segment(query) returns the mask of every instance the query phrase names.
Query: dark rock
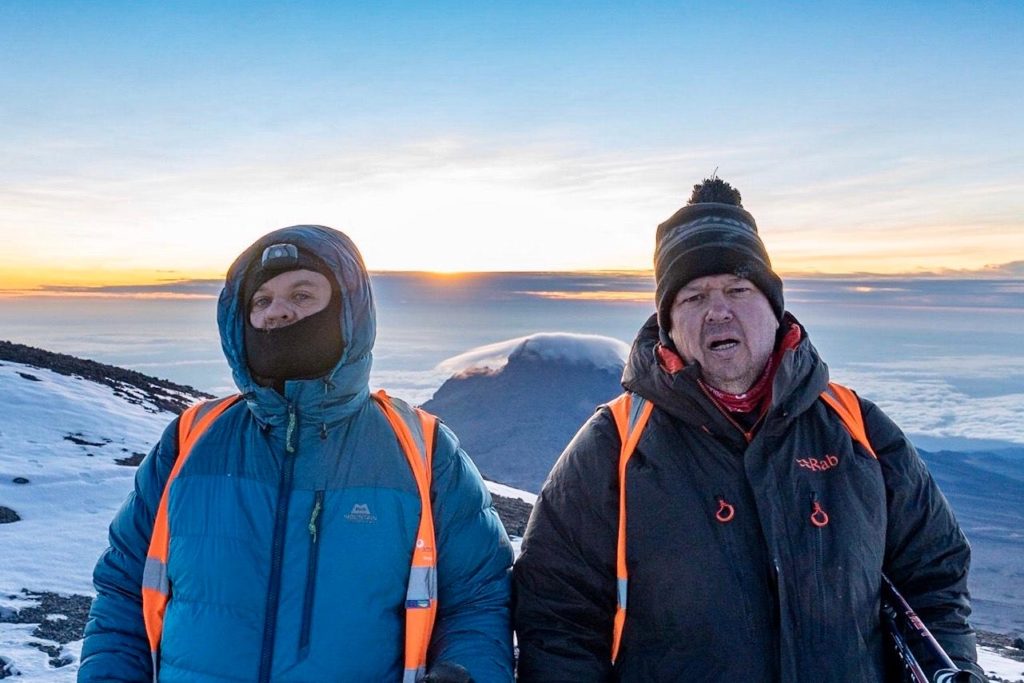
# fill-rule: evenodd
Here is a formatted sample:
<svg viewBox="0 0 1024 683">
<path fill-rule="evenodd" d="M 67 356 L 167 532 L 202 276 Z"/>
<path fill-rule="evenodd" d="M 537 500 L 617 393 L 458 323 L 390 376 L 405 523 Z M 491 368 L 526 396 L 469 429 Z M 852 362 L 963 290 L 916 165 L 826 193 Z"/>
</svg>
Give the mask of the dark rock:
<svg viewBox="0 0 1024 683">
<path fill-rule="evenodd" d="M 1017 637 L 1013 640 L 1012 645 L 1013 647 L 1024 651 L 1024 637 Z"/>
<path fill-rule="evenodd" d="M 13 523 L 21 520 L 20 516 L 13 510 L 4 506 L 0 506 L 0 524 Z"/>
<path fill-rule="evenodd" d="M 15 597 L 39 601 L 37 605 L 16 610 L 6 610 L 0 614 L 0 622 L 38 624 L 31 637 L 53 641 L 62 645 L 81 638 L 92 601 L 92 597 L 80 595 L 62 595 L 48 592 L 38 593 L 23 590 L 21 595 Z M 48 619 L 48 615 L 60 615 L 66 618 Z"/>
<path fill-rule="evenodd" d="M 138 452 L 134 452 L 129 456 L 122 458 L 115 459 L 115 464 L 125 466 L 138 466 L 145 457 L 145 453 Z"/>
<path fill-rule="evenodd" d="M 38 382 L 41 382 L 42 380 L 34 375 L 27 373 L 18 371 L 18 375 L 27 380 Z"/>
<path fill-rule="evenodd" d="M 85 439 L 81 433 L 76 433 L 74 434 L 67 434 L 62 438 L 78 445 L 86 446 L 101 447 L 107 444 L 103 442 L 92 442 Z"/>
<path fill-rule="evenodd" d="M 494 506 L 508 534 L 521 537 L 525 532 L 526 525 L 532 510 L 532 505 L 519 499 L 505 497 L 495 494 L 491 494 Z"/>
<path fill-rule="evenodd" d="M 31 647 L 35 648 L 50 656 L 49 663 L 53 668 L 60 668 L 69 664 L 74 661 L 72 656 L 68 654 L 62 654 L 62 648 L 33 641 L 26 643 Z"/>
<path fill-rule="evenodd" d="M 24 477 L 19 476 L 14 478 L 13 477 L 12 482 L 16 484 L 27 484 L 31 481 L 30 480 Z"/>
<path fill-rule="evenodd" d="M 26 345 L 0 340 L 0 359 L 48 370 L 67 376 L 86 379 L 112 388 L 115 394 L 133 403 L 141 403 L 139 393 L 157 409 L 180 413 L 200 397 L 211 398 L 210 395 L 190 387 L 122 368 L 82 359 L 70 355 L 55 353 Z"/>
<path fill-rule="evenodd" d="M 6 678 L 10 676 L 16 675 L 13 670 L 13 666 L 11 662 L 5 656 L 0 656 L 0 679 Z"/>
</svg>

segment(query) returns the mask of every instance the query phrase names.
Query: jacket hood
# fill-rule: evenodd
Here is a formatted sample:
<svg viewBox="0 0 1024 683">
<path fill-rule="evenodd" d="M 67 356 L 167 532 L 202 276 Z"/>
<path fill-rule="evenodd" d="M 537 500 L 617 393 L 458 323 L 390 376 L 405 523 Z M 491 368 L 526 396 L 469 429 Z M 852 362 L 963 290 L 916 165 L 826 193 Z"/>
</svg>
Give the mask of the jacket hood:
<svg viewBox="0 0 1024 683">
<path fill-rule="evenodd" d="M 297 404 L 304 415 L 326 424 L 354 412 L 369 395 L 368 385 L 376 327 L 374 303 L 368 274 L 358 249 L 346 235 L 328 227 L 316 225 L 298 225 L 280 229 L 264 235 L 245 250 L 230 267 L 218 303 L 218 324 L 223 350 L 231 368 L 234 381 L 258 419 L 272 423 L 280 421 L 289 403 Z M 315 254 L 327 264 L 337 282 L 342 300 L 340 325 L 344 345 L 340 360 L 324 378 L 286 381 L 283 396 L 271 388 L 258 385 L 248 368 L 244 343 L 244 327 L 247 308 L 241 293 L 246 272 L 254 261 L 261 258 L 266 247 L 278 243 L 289 243 Z"/>
<path fill-rule="evenodd" d="M 651 316 L 637 334 L 624 370 L 622 384 L 624 388 L 643 397 L 680 420 L 699 427 L 718 425 L 718 433 L 730 433 L 735 431 L 699 385 L 700 367 L 695 364 L 686 365 L 674 371 L 667 369 L 659 359 L 660 329 L 656 314 Z M 796 347 L 783 352 L 773 381 L 770 413 L 780 411 L 790 418 L 801 413 L 813 404 L 828 384 L 828 369 L 809 340 L 804 329 L 791 314 L 785 313 L 781 324 L 787 329 L 795 324 L 800 329 L 801 337 Z"/>
</svg>

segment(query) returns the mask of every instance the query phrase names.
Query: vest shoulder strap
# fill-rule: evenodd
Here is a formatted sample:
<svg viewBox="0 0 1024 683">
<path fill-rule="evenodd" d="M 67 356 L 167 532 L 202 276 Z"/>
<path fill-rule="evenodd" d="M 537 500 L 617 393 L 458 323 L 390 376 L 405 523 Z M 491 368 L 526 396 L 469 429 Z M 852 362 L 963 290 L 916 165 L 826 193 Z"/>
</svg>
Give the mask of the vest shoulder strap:
<svg viewBox="0 0 1024 683">
<path fill-rule="evenodd" d="M 421 501 L 421 514 L 412 559 L 406 597 L 406 621 L 403 683 L 414 683 L 426 676 L 427 656 L 437 612 L 437 558 L 436 541 L 430 492 L 433 454 L 438 419 L 421 409 L 412 407 L 405 402 L 391 397 L 381 390 L 372 395 L 392 427 L 414 476 Z"/>
<path fill-rule="evenodd" d="M 653 410 L 653 403 L 631 392 L 625 392 L 608 404 L 616 424 L 620 441 L 620 451 L 618 465 L 619 495 L 619 511 L 616 568 L 617 579 L 616 586 L 617 605 L 613 625 L 613 636 L 611 650 L 611 660 L 614 665 L 617 659 L 625 622 L 628 594 L 628 569 L 626 561 L 626 469 Z"/>
<path fill-rule="evenodd" d="M 819 396 L 838 416 L 853 439 L 866 449 L 869 454 L 877 460 L 877 456 L 868 438 L 858 397 L 852 390 L 838 383 L 830 382 L 826 390 Z"/>
<path fill-rule="evenodd" d="M 200 402 L 191 406 L 180 416 L 178 426 L 178 448 L 172 468 L 163 489 L 157 509 L 143 573 L 141 590 L 143 618 L 153 662 L 153 680 L 157 682 L 159 645 L 162 633 L 164 615 L 170 595 L 170 588 L 167 570 L 169 546 L 168 499 L 170 487 L 191 453 L 193 446 L 217 418 L 240 399 L 240 395 L 236 395 Z"/>
<path fill-rule="evenodd" d="M 200 402 L 192 405 L 180 416 L 178 429 L 179 447 L 176 462 L 181 460 L 189 454 L 193 445 L 216 419 L 225 411 L 241 399 L 240 393 L 229 396 Z"/>
</svg>

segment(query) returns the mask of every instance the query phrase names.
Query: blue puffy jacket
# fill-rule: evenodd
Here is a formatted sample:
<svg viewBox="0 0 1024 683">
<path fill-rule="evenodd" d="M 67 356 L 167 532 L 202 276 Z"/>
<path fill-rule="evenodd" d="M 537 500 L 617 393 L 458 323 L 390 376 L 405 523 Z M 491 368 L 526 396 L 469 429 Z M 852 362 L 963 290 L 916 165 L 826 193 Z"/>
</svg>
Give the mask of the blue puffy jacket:
<svg viewBox="0 0 1024 683">
<path fill-rule="evenodd" d="M 400 681 L 403 668 L 405 592 L 421 504 L 411 470 L 384 415 L 369 397 L 368 382 L 375 331 L 375 312 L 367 273 L 356 247 L 340 232 L 317 226 L 295 226 L 266 235 L 243 253 L 230 269 L 219 301 L 218 318 L 223 347 L 244 398 L 219 417 L 198 442 L 171 488 L 169 500 L 171 597 L 165 616 L 159 672 L 160 681 Z M 432 497 L 438 548 L 438 612 L 428 662 L 451 662 L 465 667 L 478 683 L 512 680 L 509 592 L 510 545 L 478 472 L 450 430 L 440 424 L 433 459 Z M 321 256 L 336 274 L 343 298 L 341 330 L 346 344 L 338 365 L 326 378 L 286 382 L 284 395 L 255 384 L 246 366 L 243 342 L 244 305 L 238 294 L 246 268 L 270 243 L 290 242 Z M 78 681 L 152 681 L 152 664 L 141 612 L 141 580 L 156 508 L 177 451 L 177 419 L 139 467 L 133 491 L 110 525 L 110 546 L 99 559 L 93 578 L 97 592 L 86 629 Z M 298 422 L 295 454 L 285 453 L 286 428 L 292 411 Z"/>
</svg>

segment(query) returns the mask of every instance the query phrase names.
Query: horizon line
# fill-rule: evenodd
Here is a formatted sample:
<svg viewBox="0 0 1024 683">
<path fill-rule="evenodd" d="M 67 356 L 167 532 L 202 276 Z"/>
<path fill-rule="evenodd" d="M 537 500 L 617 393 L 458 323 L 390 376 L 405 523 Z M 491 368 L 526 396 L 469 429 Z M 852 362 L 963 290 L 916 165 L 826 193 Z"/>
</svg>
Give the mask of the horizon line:
<svg viewBox="0 0 1024 683">
<path fill-rule="evenodd" d="M 78 298 L 83 297 L 148 299 L 214 299 L 223 283 L 223 278 L 199 277 L 150 280 L 136 283 L 100 284 L 91 285 L 42 283 L 34 287 L 18 288 L 0 288 L 0 298 L 57 297 Z M 801 271 L 778 271 L 782 279 L 807 280 L 1024 280 L 1024 261 L 1013 261 L 1004 264 L 987 266 L 972 270 L 967 269 L 889 273 L 865 271 L 843 272 Z M 438 271 L 376 269 L 367 271 L 371 277 L 412 277 L 429 278 L 443 282 L 471 278 L 511 276 L 562 277 L 583 276 L 606 277 L 654 278 L 653 269 L 611 269 Z"/>
</svg>

